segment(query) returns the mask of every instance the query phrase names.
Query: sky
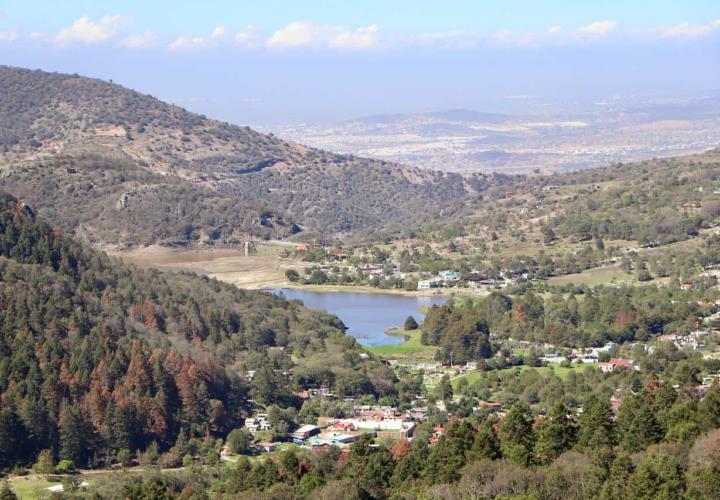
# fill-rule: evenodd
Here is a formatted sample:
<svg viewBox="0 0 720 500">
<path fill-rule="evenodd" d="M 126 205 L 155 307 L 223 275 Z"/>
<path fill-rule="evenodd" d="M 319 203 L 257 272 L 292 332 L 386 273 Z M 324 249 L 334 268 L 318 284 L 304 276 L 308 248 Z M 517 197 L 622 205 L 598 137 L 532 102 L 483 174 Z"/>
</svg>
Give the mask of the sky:
<svg viewBox="0 0 720 500">
<path fill-rule="evenodd" d="M 563 108 L 628 96 L 697 96 L 720 90 L 720 0 L 607 0 L 603 1 L 535 0 L 484 1 L 480 0 L 343 0 L 181 1 L 0 0 L 0 63 L 108 79 L 219 119 L 243 124 L 258 125 L 337 121 L 365 115 L 463 108 L 485 111 L 520 112 L 542 105 Z"/>
</svg>

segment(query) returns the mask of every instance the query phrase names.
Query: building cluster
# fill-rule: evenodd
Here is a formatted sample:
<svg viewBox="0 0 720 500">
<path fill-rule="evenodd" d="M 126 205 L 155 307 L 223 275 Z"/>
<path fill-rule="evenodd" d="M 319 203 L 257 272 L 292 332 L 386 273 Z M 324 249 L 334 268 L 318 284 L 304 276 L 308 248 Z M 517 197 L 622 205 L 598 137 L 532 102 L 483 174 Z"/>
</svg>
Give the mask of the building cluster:
<svg viewBox="0 0 720 500">
<path fill-rule="evenodd" d="M 323 262 L 315 269 L 329 276 L 354 276 L 361 275 L 367 278 L 385 280 L 395 280 L 402 287 L 407 280 L 417 281 L 417 290 L 428 290 L 440 288 L 503 289 L 522 279 L 529 279 L 531 269 L 502 269 L 497 275 L 477 270 L 466 272 L 451 269 L 443 270 L 432 276 L 425 272 L 415 271 L 411 272 L 401 271 L 400 262 L 396 259 L 392 259 L 385 262 L 367 262 L 373 255 L 359 255 L 351 256 L 343 250 L 325 246 L 318 242 L 313 243 L 300 243 L 295 245 L 295 251 L 302 255 L 315 249 L 323 252 Z M 311 284 L 312 280 L 311 276 L 307 276 L 304 283 Z"/>
<path fill-rule="evenodd" d="M 704 349 L 706 346 L 706 340 L 714 333 L 709 330 L 699 330 L 688 333 L 683 333 L 665 334 L 657 337 L 657 340 L 664 342 L 671 342 L 679 349 L 686 349 L 695 350 Z"/>
<path fill-rule="evenodd" d="M 514 270 L 507 269 L 502 271 L 497 276 L 488 276 L 476 270 L 471 270 L 469 273 L 463 274 L 455 270 L 447 270 L 439 272 L 437 275 L 426 279 L 422 279 L 418 281 L 418 290 L 425 290 L 439 288 L 459 288 L 482 289 L 502 289 L 512 285 L 518 281 L 528 279 L 530 275 L 528 269 Z"/>
<path fill-rule="evenodd" d="M 355 405 L 346 417 L 340 418 L 325 416 L 318 418 L 317 425 L 301 425 L 289 435 L 289 439 L 295 444 L 308 447 L 316 451 L 332 446 L 346 447 L 356 441 L 365 433 L 389 441 L 395 441 L 403 439 L 411 439 L 417 422 L 425 419 L 427 415 L 427 409 L 421 408 L 403 413 L 395 407 L 368 405 Z M 252 434 L 262 431 L 270 431 L 272 428 L 268 421 L 268 414 L 258 413 L 246 419 L 245 426 Z M 261 443 L 261 448 L 266 451 L 272 451 L 279 443 Z"/>
</svg>

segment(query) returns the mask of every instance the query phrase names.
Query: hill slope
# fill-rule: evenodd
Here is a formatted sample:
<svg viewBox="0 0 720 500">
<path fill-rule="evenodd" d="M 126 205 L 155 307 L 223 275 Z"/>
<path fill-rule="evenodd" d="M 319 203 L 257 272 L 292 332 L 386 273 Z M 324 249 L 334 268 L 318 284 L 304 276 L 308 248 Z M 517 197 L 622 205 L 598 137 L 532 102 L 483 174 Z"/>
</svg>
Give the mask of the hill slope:
<svg viewBox="0 0 720 500">
<path fill-rule="evenodd" d="M 108 82 L 76 76 L 0 67 L 0 148 L 3 167 L 0 187 L 21 195 L 55 223 L 86 237 L 95 244 L 128 245 L 202 241 L 231 243 L 243 235 L 283 237 L 299 229 L 293 223 L 327 234 L 342 231 L 398 230 L 427 218 L 461 213 L 468 198 L 491 183 L 492 179 L 429 172 L 384 162 L 337 155 L 291 143 L 249 129 L 215 121 Z M 136 227 L 138 213 L 146 214 L 165 214 L 149 219 L 160 231 L 148 231 Z M 176 215 L 195 203 L 208 208 L 188 222 L 186 214 Z M 73 209 L 78 203 L 100 217 L 81 221 Z M 63 193 L 52 197 L 36 195 L 38 191 Z M 82 170 L 82 179 L 66 173 Z M 76 203 L 66 203 L 65 196 L 74 198 Z M 89 156 L 93 167 L 86 168 Z"/>
<path fill-rule="evenodd" d="M 250 395 L 259 403 L 299 404 L 294 392 L 306 387 L 330 386 L 339 394 L 392 394 L 394 376 L 382 363 L 359 356 L 363 348 L 344 334 L 342 325 L 334 316 L 307 311 L 297 302 L 290 302 L 264 292 L 250 292 L 194 275 L 142 271 L 71 241 L 39 219 L 28 206 L 0 192 L 0 414 L 0 469 L 32 460 L 40 449 L 50 449 L 80 465 L 114 455 L 119 449 L 144 449 L 154 440 L 165 450 L 174 444 L 181 432 L 186 436 L 221 435 L 240 424 L 247 410 Z M 243 370 L 258 370 L 249 385 L 240 375 Z"/>
</svg>

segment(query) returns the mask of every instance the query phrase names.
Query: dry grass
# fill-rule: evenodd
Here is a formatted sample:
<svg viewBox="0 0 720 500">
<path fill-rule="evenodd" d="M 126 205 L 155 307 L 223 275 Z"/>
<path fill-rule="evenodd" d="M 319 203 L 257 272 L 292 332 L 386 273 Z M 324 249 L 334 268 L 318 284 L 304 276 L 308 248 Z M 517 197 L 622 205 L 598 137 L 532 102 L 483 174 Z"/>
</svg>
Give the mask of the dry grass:
<svg viewBox="0 0 720 500">
<path fill-rule="evenodd" d="M 124 261 L 146 268 L 150 267 L 165 270 L 182 270 L 208 275 L 243 288 L 253 289 L 283 287 L 288 285 L 285 275 L 286 269 L 293 268 L 300 271 L 311 264 L 298 260 L 282 258 L 280 254 L 287 245 L 275 244 L 267 245 L 258 245 L 257 252 L 246 257 L 242 249 L 223 249 L 179 250 L 156 247 L 150 247 L 118 254 Z"/>
</svg>

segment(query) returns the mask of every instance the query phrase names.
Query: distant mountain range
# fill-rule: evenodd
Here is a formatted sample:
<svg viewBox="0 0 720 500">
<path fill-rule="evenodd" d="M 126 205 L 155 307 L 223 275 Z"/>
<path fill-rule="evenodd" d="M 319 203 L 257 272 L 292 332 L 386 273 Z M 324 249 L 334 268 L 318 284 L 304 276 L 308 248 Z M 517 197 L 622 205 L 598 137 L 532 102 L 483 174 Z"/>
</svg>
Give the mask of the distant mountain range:
<svg viewBox="0 0 720 500">
<path fill-rule="evenodd" d="M 666 98 L 634 96 L 590 103 L 569 111 L 564 106 L 534 101 L 525 110 L 516 107 L 517 112 L 504 114 L 455 109 L 433 112 L 375 115 L 336 123 L 277 128 L 278 133 L 306 144 L 339 152 L 393 161 L 433 170 L 461 172 L 466 174 L 498 172 L 514 174 L 538 171 L 549 173 L 604 166 L 616 162 L 626 162 L 698 153 L 720 144 L 720 96 L 711 93 L 706 96 Z"/>
<path fill-rule="evenodd" d="M 387 124 L 424 118 L 440 120 L 494 123 L 501 123 L 513 119 L 510 115 L 495 113 L 481 112 L 465 109 L 450 109 L 437 111 L 420 113 L 404 113 L 390 114 L 372 115 L 344 121 L 343 123 L 351 123 L 355 122 L 364 123 L 371 125 L 376 124 Z"/>
<path fill-rule="evenodd" d="M 0 66 L 0 187 L 27 201 L 58 226 L 97 246 L 123 247 L 152 244 L 233 244 L 249 237 L 269 238 L 286 237 L 303 230 L 320 234 L 381 231 L 397 232 L 425 219 L 461 213 L 467 201 L 495 181 L 483 175 L 465 177 L 413 168 L 393 163 L 330 153 L 208 118 L 109 82 L 71 75 Z"/>
</svg>

